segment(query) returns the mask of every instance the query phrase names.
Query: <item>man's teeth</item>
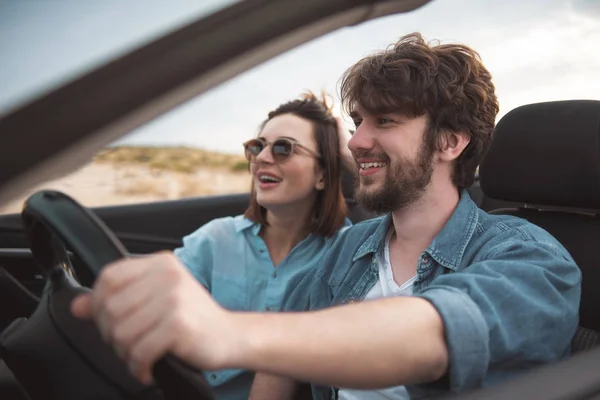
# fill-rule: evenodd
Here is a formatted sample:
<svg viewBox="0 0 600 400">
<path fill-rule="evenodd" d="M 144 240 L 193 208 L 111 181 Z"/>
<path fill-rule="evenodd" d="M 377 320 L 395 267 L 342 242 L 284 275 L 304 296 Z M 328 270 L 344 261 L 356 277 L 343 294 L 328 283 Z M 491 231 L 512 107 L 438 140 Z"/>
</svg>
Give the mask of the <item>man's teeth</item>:
<svg viewBox="0 0 600 400">
<path fill-rule="evenodd" d="M 261 182 L 274 182 L 276 183 L 281 181 L 281 179 L 276 178 L 272 176 L 266 175 L 262 175 L 258 177 Z"/>
<path fill-rule="evenodd" d="M 375 168 L 381 168 L 385 166 L 387 164 L 384 162 L 371 162 L 367 163 L 360 163 L 360 168 L 366 170 L 366 169 Z"/>
</svg>

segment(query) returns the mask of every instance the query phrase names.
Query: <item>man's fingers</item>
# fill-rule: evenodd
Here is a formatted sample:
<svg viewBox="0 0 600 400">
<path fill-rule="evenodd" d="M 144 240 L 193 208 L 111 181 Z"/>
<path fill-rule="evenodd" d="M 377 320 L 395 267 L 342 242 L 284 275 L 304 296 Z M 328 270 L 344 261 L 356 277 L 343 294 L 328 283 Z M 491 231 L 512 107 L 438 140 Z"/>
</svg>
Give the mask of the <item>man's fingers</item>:
<svg viewBox="0 0 600 400">
<path fill-rule="evenodd" d="M 129 359 L 129 355 L 136 342 L 153 330 L 159 325 L 161 320 L 168 311 L 165 308 L 164 300 L 161 298 L 155 298 L 143 307 L 135 309 L 132 313 L 128 314 L 118 325 L 114 327 L 110 333 L 110 341 L 112 341 L 118 350 L 119 355 L 125 360 Z"/>
<path fill-rule="evenodd" d="M 98 315 L 102 312 L 103 304 L 116 293 L 127 287 L 132 283 L 140 280 L 148 276 L 151 272 L 148 261 L 143 259 L 134 259 L 120 260 L 107 265 L 101 272 L 94 285 L 92 300 L 92 306 L 94 315 Z"/>
<path fill-rule="evenodd" d="M 143 259 L 122 259 L 106 265 L 101 271 L 94 285 L 94 291 L 103 291 L 112 292 L 118 290 L 118 288 L 140 276 L 148 271 L 148 262 Z"/>
<path fill-rule="evenodd" d="M 157 278 L 149 272 L 138 280 L 132 281 L 126 286 L 128 290 L 120 290 L 105 299 L 97 312 L 96 319 L 99 328 L 105 340 L 111 341 L 114 334 L 114 327 L 118 327 L 130 318 L 135 318 L 133 315 L 141 309 L 153 308 L 152 301 L 158 297 L 155 288 L 158 286 L 151 281 Z M 150 317 L 159 317 L 155 316 L 150 315 Z M 155 313 L 158 310 L 154 309 Z"/>
<path fill-rule="evenodd" d="M 75 297 L 71 303 L 71 311 L 74 316 L 81 319 L 91 319 L 93 315 L 92 310 L 92 302 L 90 294 L 85 294 Z"/>
<path fill-rule="evenodd" d="M 194 358 L 190 353 L 196 345 L 198 304 L 211 300 L 207 292 L 182 265 L 175 256 L 169 253 L 163 253 L 144 258 L 120 260 L 105 267 L 95 284 L 92 293 L 80 296 L 72 302 L 71 308 L 74 315 L 80 318 L 93 318 L 105 340 L 112 344 L 121 358 L 125 359 L 134 375 L 144 383 L 150 383 L 152 365 L 160 358 L 170 351 L 184 359 Z"/>
<path fill-rule="evenodd" d="M 167 353 L 171 348 L 175 340 L 175 335 L 171 325 L 171 318 L 166 317 L 156 326 L 150 330 L 137 341 L 131 349 L 128 359 L 129 368 L 133 375 L 137 377 L 142 383 L 147 384 L 152 383 L 152 367 L 156 361 Z"/>
</svg>

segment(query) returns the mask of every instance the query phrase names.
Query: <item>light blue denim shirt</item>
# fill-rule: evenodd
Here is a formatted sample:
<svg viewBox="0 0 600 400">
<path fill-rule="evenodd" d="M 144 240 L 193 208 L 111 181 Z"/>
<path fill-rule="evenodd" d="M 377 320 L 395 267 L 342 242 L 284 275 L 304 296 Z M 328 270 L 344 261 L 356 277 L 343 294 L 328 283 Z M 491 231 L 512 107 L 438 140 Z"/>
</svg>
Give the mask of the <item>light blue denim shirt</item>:
<svg viewBox="0 0 600 400">
<path fill-rule="evenodd" d="M 581 286 L 581 273 L 567 250 L 546 231 L 522 219 L 510 216 L 490 215 L 477 207 L 464 190 L 458 205 L 450 219 L 418 260 L 417 277 L 413 289 L 414 295 L 428 300 L 435 306 L 443 320 L 450 359 L 449 372 L 439 381 L 407 387 L 412 399 L 427 398 L 491 385 L 505 380 L 533 367 L 560 359 L 570 353 L 570 343 L 577 326 Z M 391 215 L 359 223 L 342 233 L 318 268 L 290 293 L 284 308 L 288 310 L 313 310 L 363 299 L 378 279 L 377 257 L 391 224 Z M 318 400 L 335 398 L 336 388 L 313 386 L 313 397 Z"/>
<path fill-rule="evenodd" d="M 218 303 L 230 310 L 243 311 L 277 311 L 281 309 L 285 294 L 302 280 L 307 273 L 313 269 L 338 236 L 339 232 L 329 238 L 311 234 L 295 246 L 275 269 L 265 243 L 259 235 L 261 225 L 253 222 L 241 216 L 214 219 L 183 239 L 183 247 L 176 249 L 174 253 L 201 283 L 207 288 Z M 205 372 L 205 378 L 213 388 L 216 398 L 220 400 L 247 399 L 254 375 L 250 372 L 237 369 Z M 352 223 L 347 219 L 344 229 Z"/>
</svg>

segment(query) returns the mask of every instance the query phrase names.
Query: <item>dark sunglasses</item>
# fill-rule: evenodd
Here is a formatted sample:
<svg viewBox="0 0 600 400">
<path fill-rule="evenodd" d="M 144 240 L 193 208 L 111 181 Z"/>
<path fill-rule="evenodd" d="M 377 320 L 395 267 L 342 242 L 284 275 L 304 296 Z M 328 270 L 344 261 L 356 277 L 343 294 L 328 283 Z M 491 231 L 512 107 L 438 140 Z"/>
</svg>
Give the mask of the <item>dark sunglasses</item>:
<svg viewBox="0 0 600 400">
<path fill-rule="evenodd" d="M 296 150 L 297 147 L 301 148 L 315 158 L 322 158 L 319 154 L 294 140 L 287 138 L 279 138 L 272 142 L 269 142 L 262 138 L 256 138 L 248 141 L 243 144 L 245 151 L 245 156 L 249 162 L 255 162 L 256 158 L 266 147 L 270 146 L 272 158 L 277 163 L 281 163 L 289 159 Z"/>
</svg>

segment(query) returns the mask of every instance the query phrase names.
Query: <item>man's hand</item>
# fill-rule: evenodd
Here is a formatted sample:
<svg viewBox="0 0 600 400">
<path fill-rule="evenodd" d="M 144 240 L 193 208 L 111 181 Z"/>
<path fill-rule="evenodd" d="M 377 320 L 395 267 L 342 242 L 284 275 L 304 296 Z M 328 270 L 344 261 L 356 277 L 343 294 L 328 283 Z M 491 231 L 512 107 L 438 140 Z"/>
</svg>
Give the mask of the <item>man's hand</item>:
<svg viewBox="0 0 600 400">
<path fill-rule="evenodd" d="M 145 257 L 121 260 L 106 266 L 97 280 L 91 294 L 79 296 L 72 303 L 72 314 L 83 319 L 94 319 L 104 339 L 113 346 L 121 358 L 127 362 L 132 373 L 145 384 L 151 382 L 151 370 L 153 363 L 169 352 L 197 368 L 220 369 L 226 362 L 228 355 L 235 350 L 235 343 L 227 340 L 235 334 L 231 313 L 220 307 L 209 294 L 171 253 L 166 252 Z"/>
<path fill-rule="evenodd" d="M 448 362 L 441 318 L 433 306 L 426 300 L 417 298 L 393 298 L 336 307 L 315 312 L 295 313 L 233 313 L 220 307 L 201 284 L 191 275 L 172 253 L 162 253 L 145 257 L 121 260 L 106 266 L 94 286 L 92 293 L 80 296 L 72 302 L 72 312 L 76 317 L 94 320 L 104 338 L 128 364 L 134 375 L 144 383 L 150 383 L 152 365 L 168 352 L 197 368 L 213 370 L 228 368 L 240 368 L 289 377 L 301 381 L 336 385 L 341 387 L 370 388 L 435 380 L 446 371 Z"/>
</svg>

